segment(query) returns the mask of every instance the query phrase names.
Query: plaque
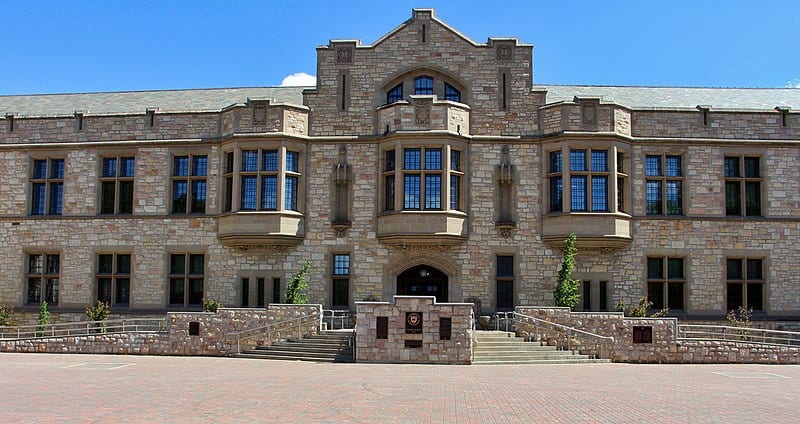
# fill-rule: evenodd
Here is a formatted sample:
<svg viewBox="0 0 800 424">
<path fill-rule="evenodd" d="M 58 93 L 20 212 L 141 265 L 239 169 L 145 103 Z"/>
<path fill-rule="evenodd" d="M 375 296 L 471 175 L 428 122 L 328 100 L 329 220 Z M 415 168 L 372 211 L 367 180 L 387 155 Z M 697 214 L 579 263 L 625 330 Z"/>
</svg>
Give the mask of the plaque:
<svg viewBox="0 0 800 424">
<path fill-rule="evenodd" d="M 405 326 L 407 334 L 418 334 L 422 333 L 422 329 L 423 321 L 421 312 L 406 312 L 406 322 Z"/>
</svg>

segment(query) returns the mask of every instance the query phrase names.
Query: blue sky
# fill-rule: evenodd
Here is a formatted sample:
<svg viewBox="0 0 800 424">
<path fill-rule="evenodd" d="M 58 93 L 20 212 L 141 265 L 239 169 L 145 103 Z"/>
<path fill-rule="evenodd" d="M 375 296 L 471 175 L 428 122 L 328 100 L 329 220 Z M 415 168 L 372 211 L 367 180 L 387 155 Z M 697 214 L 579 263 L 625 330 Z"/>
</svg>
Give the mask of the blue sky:
<svg viewBox="0 0 800 424">
<path fill-rule="evenodd" d="M 479 43 L 491 36 L 514 36 L 534 45 L 534 83 L 543 84 L 626 85 L 732 87 L 800 87 L 800 45 L 797 41 L 797 24 L 800 20 L 800 0 L 752 1 L 555 1 L 377 1 L 140 1 L 27 1 L 3 2 L 0 29 L 0 94 L 52 93 L 280 85 L 286 76 L 298 73 L 315 74 L 316 48 L 332 38 L 357 38 L 368 45 L 410 17 L 412 7 L 435 8 L 438 17 Z"/>
</svg>

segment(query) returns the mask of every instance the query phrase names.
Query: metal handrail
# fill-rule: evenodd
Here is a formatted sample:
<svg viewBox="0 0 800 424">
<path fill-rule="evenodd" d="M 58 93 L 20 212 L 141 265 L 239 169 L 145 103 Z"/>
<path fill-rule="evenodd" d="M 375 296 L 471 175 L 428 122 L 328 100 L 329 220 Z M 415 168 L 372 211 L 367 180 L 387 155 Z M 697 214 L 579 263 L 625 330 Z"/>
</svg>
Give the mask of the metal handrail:
<svg viewBox="0 0 800 424">
<path fill-rule="evenodd" d="M 695 324 L 678 324 L 677 338 L 683 340 L 729 341 L 751 343 L 764 345 L 800 347 L 800 332 L 761 329 L 746 327 L 741 327 Z"/>
<path fill-rule="evenodd" d="M 100 321 L 85 321 L 66 323 L 39 325 L 11 326 L 0 326 L 0 340 L 18 340 L 63 337 L 90 336 L 101 334 L 136 333 L 153 333 L 166 331 L 166 318 L 131 318 Z"/>
<path fill-rule="evenodd" d="M 322 322 L 325 323 L 328 319 L 330 322 L 330 326 L 327 328 L 331 330 L 336 329 L 335 320 L 339 319 L 339 328 L 341 329 L 350 328 L 344 325 L 346 321 L 349 325 L 353 316 L 350 310 L 337 310 L 327 309 L 322 311 Z"/>
<path fill-rule="evenodd" d="M 272 333 L 273 331 L 292 329 L 296 327 L 298 331 L 298 339 L 302 338 L 302 329 L 303 325 L 313 322 L 320 322 L 320 317 L 312 315 L 304 315 L 306 316 L 296 317 L 262 326 L 230 333 L 227 334 L 225 340 L 232 345 L 234 337 L 236 344 L 236 353 L 241 353 L 241 342 L 259 336 L 266 336 L 268 345 L 271 345 Z M 286 324 L 297 321 L 297 324 L 288 325 Z"/>
<path fill-rule="evenodd" d="M 579 329 L 571 326 L 564 325 L 538 318 L 516 312 L 510 312 L 506 314 L 512 314 L 513 320 L 518 323 L 522 322 L 529 323 L 528 320 L 532 321 L 536 332 L 536 338 L 539 339 L 539 330 L 540 324 L 547 330 L 556 332 L 565 335 L 567 340 L 567 350 L 571 350 L 571 342 L 573 337 L 590 341 L 595 343 L 598 348 L 598 355 L 602 359 L 602 344 L 613 344 L 615 340 L 613 336 L 606 336 Z"/>
</svg>

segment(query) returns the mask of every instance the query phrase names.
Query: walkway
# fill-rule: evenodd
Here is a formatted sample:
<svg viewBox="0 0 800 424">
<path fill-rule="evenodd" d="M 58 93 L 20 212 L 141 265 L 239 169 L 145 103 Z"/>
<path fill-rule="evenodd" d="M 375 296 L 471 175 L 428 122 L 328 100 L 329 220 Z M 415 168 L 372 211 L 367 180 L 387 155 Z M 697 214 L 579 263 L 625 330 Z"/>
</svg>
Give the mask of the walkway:
<svg viewBox="0 0 800 424">
<path fill-rule="evenodd" d="M 760 422 L 781 423 L 798 422 L 796 401 L 800 395 L 800 366 L 716 365 L 645 365 L 611 364 L 524 366 L 452 366 L 333 364 L 216 358 L 29 354 L 0 354 L 0 422 L 277 422 L 452 423 L 637 422 Z"/>
</svg>

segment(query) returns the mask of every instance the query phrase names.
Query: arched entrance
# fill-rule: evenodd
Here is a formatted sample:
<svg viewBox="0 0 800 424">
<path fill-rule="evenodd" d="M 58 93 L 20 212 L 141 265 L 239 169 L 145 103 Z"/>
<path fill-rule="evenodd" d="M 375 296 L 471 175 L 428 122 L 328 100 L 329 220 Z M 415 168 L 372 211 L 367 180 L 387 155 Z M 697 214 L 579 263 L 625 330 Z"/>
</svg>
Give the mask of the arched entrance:
<svg viewBox="0 0 800 424">
<path fill-rule="evenodd" d="M 435 296 L 438 303 L 448 302 L 448 276 L 437 269 L 426 265 L 420 265 L 408 269 L 397 276 L 397 294 L 402 295 L 425 296 Z"/>
</svg>

